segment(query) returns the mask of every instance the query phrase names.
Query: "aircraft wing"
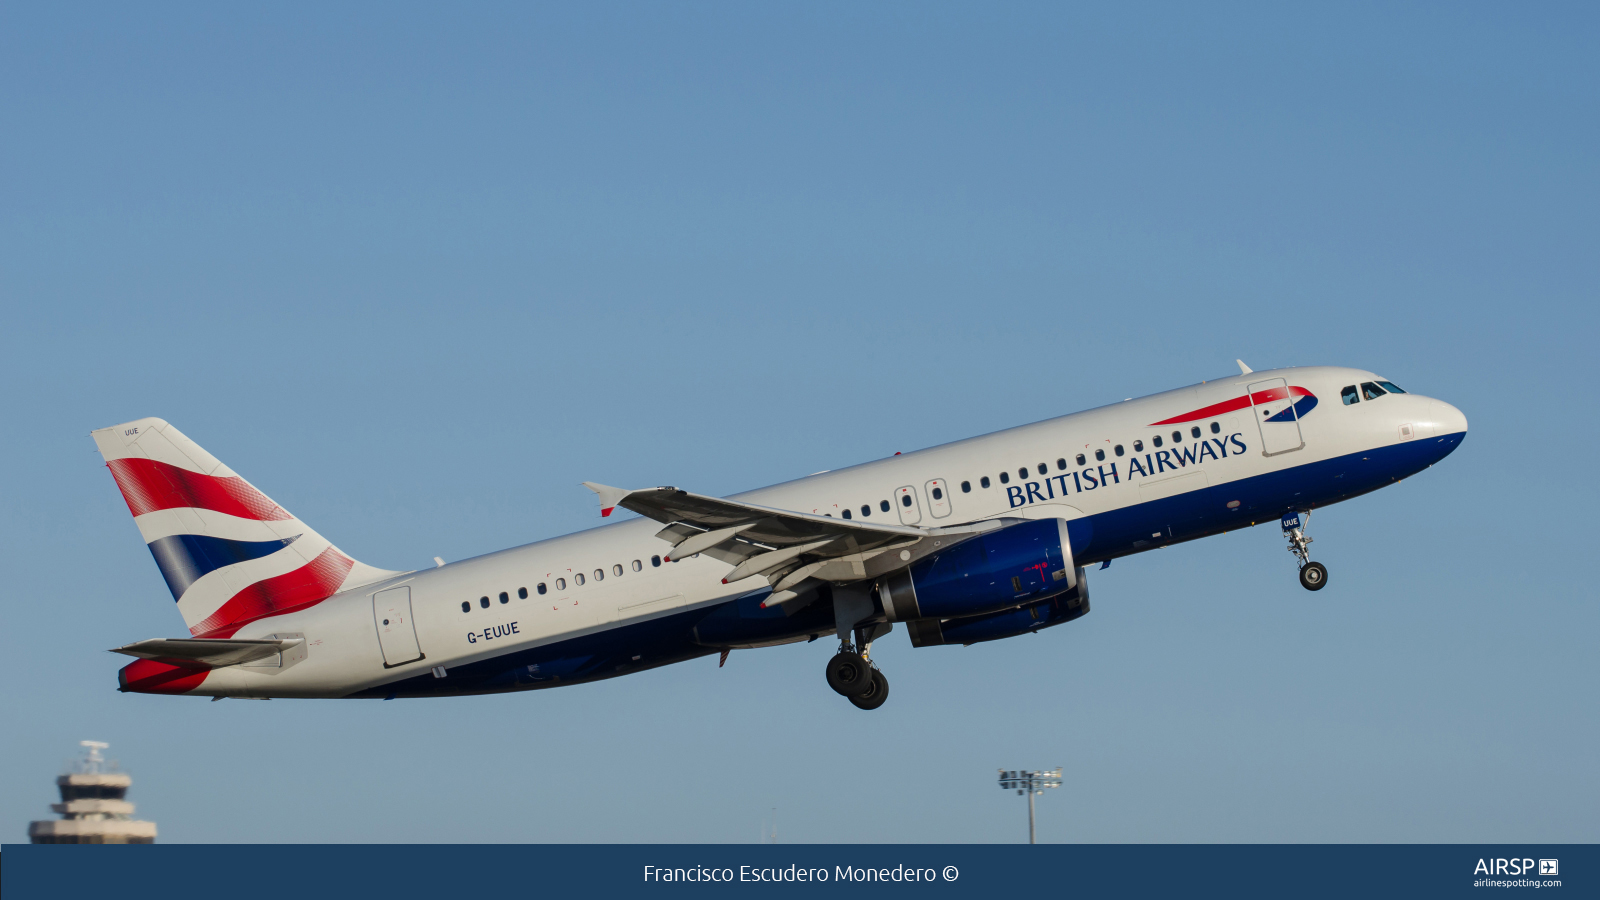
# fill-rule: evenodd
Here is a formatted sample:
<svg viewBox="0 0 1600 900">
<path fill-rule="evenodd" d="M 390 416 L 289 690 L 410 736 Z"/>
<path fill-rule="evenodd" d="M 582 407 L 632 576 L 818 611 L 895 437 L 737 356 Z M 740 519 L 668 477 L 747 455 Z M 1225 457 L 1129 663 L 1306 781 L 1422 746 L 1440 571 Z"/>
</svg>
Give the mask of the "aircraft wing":
<svg viewBox="0 0 1600 900">
<path fill-rule="evenodd" d="M 113 649 L 112 652 L 188 668 L 215 669 L 265 658 L 297 646 L 303 642 L 303 638 L 277 639 L 215 639 L 181 638 L 145 640 Z"/>
<path fill-rule="evenodd" d="M 810 578 L 843 582 L 876 576 L 889 563 L 889 568 L 898 568 L 915 553 L 999 526 L 995 522 L 948 528 L 930 528 L 862 522 L 769 507 L 691 493 L 671 486 L 630 491 L 589 482 L 584 485 L 600 496 L 603 517 L 619 506 L 666 525 L 656 536 L 674 545 L 665 558 L 680 560 L 701 553 L 734 566 L 723 583 L 732 583 L 758 574 L 766 576 L 775 591 L 769 604 L 793 598 L 789 589 Z M 881 559 L 895 549 L 905 553 Z"/>
</svg>

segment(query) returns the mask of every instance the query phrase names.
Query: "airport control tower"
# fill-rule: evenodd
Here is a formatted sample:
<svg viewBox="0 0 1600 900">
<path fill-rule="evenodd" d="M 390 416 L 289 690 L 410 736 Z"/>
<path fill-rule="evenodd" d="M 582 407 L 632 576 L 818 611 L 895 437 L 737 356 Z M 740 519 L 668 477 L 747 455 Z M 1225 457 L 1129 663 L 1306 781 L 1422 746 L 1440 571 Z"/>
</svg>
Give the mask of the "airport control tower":
<svg viewBox="0 0 1600 900">
<path fill-rule="evenodd" d="M 131 783 L 130 775 L 117 771 L 115 763 L 108 764 L 99 752 L 109 747 L 105 742 L 81 741 L 86 750 L 85 756 L 70 767 L 71 771 L 58 777 L 57 782 L 62 801 L 52 805 L 52 810 L 61 815 L 62 819 L 32 821 L 29 826 L 30 841 L 35 844 L 145 844 L 154 843 L 157 831 L 155 822 L 133 820 L 134 805 L 123 799 Z"/>
</svg>

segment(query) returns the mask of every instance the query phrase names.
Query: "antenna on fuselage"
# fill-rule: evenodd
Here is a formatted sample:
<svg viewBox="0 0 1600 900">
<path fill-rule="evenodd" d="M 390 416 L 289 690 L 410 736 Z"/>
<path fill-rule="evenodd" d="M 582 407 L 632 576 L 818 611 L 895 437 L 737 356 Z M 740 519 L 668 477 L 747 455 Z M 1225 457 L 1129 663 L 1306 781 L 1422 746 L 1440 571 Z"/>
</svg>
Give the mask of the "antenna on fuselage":
<svg viewBox="0 0 1600 900">
<path fill-rule="evenodd" d="M 1240 369 L 1242 375 L 1246 375 L 1253 374 L 1253 370 L 1249 367 L 1240 359 L 1236 359 L 1236 362 Z"/>
</svg>

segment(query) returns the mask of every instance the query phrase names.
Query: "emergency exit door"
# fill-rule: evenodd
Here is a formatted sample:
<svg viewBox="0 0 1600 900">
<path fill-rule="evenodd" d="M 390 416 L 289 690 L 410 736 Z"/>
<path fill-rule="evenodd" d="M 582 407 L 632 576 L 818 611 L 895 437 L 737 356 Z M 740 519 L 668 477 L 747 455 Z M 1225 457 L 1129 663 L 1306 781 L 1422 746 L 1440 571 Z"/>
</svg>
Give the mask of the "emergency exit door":
<svg viewBox="0 0 1600 900">
<path fill-rule="evenodd" d="M 1264 456 L 1272 456 L 1302 449 L 1305 445 L 1298 419 L 1298 411 L 1285 378 L 1276 378 L 1251 384 L 1247 388 L 1252 409 L 1261 438 Z"/>
<path fill-rule="evenodd" d="M 373 613 L 385 667 L 390 668 L 425 658 L 420 648 L 412 619 L 410 592 L 409 585 L 374 593 L 373 598 Z"/>
<path fill-rule="evenodd" d="M 899 512 L 900 521 L 905 525 L 916 525 L 921 519 L 921 513 L 919 499 L 915 487 L 909 485 L 898 488 L 895 493 L 894 505 Z"/>
<path fill-rule="evenodd" d="M 947 483 L 942 479 L 934 479 L 927 482 L 924 487 L 928 500 L 928 508 L 933 518 L 941 518 L 948 517 L 952 512 Z"/>
</svg>

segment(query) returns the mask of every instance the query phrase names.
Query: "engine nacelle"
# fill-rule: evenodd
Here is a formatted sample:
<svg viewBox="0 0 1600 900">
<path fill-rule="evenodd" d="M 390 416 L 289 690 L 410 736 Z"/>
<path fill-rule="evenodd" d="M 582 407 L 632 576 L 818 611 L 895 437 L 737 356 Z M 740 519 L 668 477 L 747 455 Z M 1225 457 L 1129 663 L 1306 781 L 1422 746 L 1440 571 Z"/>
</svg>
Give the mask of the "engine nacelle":
<svg viewBox="0 0 1600 900">
<path fill-rule="evenodd" d="M 968 617 L 1027 605 L 1076 588 L 1078 571 L 1073 562 L 1067 520 L 1043 519 L 1017 523 L 970 539 L 917 561 L 908 568 L 884 577 L 879 583 L 879 595 L 886 615 L 892 622 Z"/>
<path fill-rule="evenodd" d="M 1085 615 L 1090 608 L 1086 573 L 1080 568 L 1076 569 L 1077 587 L 1073 590 L 1059 594 L 1041 603 L 980 616 L 942 620 L 930 618 L 907 623 L 912 645 L 917 647 L 958 644 L 965 645 L 1021 635 L 1068 622 Z"/>
</svg>

